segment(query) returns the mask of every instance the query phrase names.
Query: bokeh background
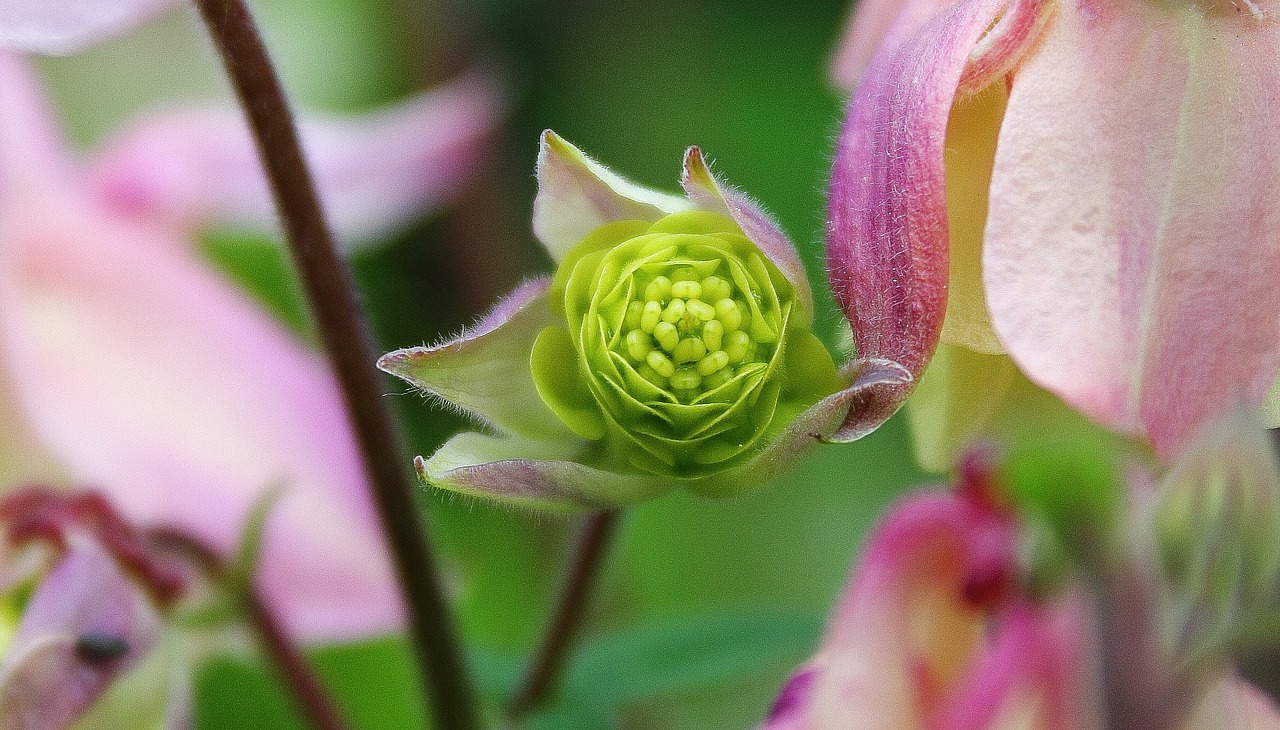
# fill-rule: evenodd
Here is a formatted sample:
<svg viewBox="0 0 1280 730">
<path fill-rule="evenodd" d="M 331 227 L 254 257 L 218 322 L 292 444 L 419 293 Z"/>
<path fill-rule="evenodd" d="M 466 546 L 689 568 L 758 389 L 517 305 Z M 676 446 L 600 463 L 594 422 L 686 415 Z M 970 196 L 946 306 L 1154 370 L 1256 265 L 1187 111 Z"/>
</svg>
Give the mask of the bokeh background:
<svg viewBox="0 0 1280 730">
<path fill-rule="evenodd" d="M 354 256 L 353 263 L 382 350 L 436 341 L 472 321 L 521 279 L 551 270 L 529 229 L 537 135 L 548 126 L 619 172 L 647 184 L 675 189 L 682 150 L 700 144 L 723 177 L 764 203 L 799 245 L 819 298 L 818 333 L 835 347 L 842 321 L 822 277 L 824 188 L 843 103 L 826 79 L 826 65 L 849 9 L 845 0 L 812 0 L 799 6 L 760 0 L 648 0 L 628 3 L 516 0 L 251 0 L 293 97 L 303 108 L 360 111 L 412 94 L 479 62 L 498 70 L 507 84 L 508 116 L 495 137 L 492 163 L 464 197 L 393 239 Z M 929 478 L 915 468 L 901 415 L 863 442 L 820 448 L 788 477 L 753 495 L 716 503 L 676 494 L 630 510 L 594 597 L 592 618 L 558 701 L 531 725 L 548 728 L 744 728 L 761 719 L 789 670 L 811 652 L 868 526 L 896 494 Z M 448 586 L 483 694 L 494 708 L 510 690 L 544 623 L 573 534 L 573 520 L 529 514 L 423 489 L 419 504 L 448 573 Z M 193 12 L 185 9 L 166 14 L 134 35 L 79 56 L 40 62 L 75 141 L 88 145 L 148 105 L 174 99 L 227 97 L 225 85 Z M 314 651 L 316 663 L 356 728 L 425 728 L 426 724 L 403 639 L 387 637 Z M 227 656 L 202 667 L 196 691 L 198 728 L 305 728 L 270 674 L 251 656 Z M 206 254 L 304 338 L 313 338 L 290 265 L 276 240 L 232 231 L 212 231 L 203 240 Z M 429 453 L 464 423 L 389 381 L 387 387 L 415 453 Z"/>
</svg>

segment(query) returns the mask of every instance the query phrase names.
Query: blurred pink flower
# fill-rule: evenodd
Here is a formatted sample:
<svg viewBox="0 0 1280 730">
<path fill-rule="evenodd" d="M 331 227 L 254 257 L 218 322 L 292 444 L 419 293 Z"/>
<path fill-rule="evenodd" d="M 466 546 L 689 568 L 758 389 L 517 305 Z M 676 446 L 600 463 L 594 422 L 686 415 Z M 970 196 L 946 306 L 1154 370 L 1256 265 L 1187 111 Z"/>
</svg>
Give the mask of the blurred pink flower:
<svg viewBox="0 0 1280 730">
<path fill-rule="evenodd" d="M 39 448 L 66 478 L 104 488 L 129 518 L 143 525 L 184 528 L 223 551 L 233 550 L 252 504 L 271 486 L 284 489 L 267 522 L 260 582 L 292 631 L 306 639 L 334 639 L 395 629 L 402 610 L 335 379 L 323 363 L 200 259 L 192 244 L 194 228 L 205 216 L 226 213 L 267 219 L 268 203 L 239 118 L 213 113 L 183 126 L 187 111 L 145 122 L 85 167 L 71 161 L 34 77 L 19 58 L 0 54 L 0 297 L 0 393 L 14 402 L 6 429 L 26 428 L 25 442 Z M 306 138 L 321 187 L 352 227 L 368 233 L 417 211 L 414 203 L 450 188 L 449 177 L 465 173 L 467 154 L 494 120 L 494 93 L 474 77 L 442 92 L 364 121 L 353 120 Z M 7 454 L 24 462 L 30 453 Z"/>
<path fill-rule="evenodd" d="M 38 486 L 8 494 L 0 503 L 0 604 L 5 608 L 0 624 L 6 639 L 0 651 L 0 729 L 51 730 L 121 726 L 119 712 L 129 715 L 128 726 L 187 727 L 189 676 L 162 646 L 167 632 L 163 614 L 184 596 L 194 574 L 169 557 L 156 552 L 100 495 L 86 493 L 59 495 Z M 171 671 L 131 673 L 141 664 Z M 114 686 L 122 691 L 110 700 L 98 700 Z"/>
<path fill-rule="evenodd" d="M 870 0 L 857 9 L 834 74 L 855 91 L 835 162 L 830 199 L 830 254 L 832 282 L 866 356 L 893 357 L 862 332 L 883 319 L 937 311 L 931 292 L 948 289 L 941 330 L 922 326 L 920 335 L 981 354 L 1008 354 L 1031 380 L 1107 427 L 1148 438 L 1161 456 L 1170 456 L 1203 423 L 1223 414 L 1238 398 L 1260 406 L 1280 367 L 1280 247 L 1274 244 L 1280 228 L 1280 161 L 1272 143 L 1280 95 L 1280 31 L 1268 3 L 1222 0 L 1194 3 L 1017 0 L 909 1 Z"/>
<path fill-rule="evenodd" d="M 154 608 L 95 539 L 85 536 L 72 543 L 35 587 L 0 661 L 0 727 L 6 730 L 57 729 L 70 727 L 106 689 L 110 683 L 148 655 L 161 635 L 161 624 Z"/>
<path fill-rule="evenodd" d="M 971 489 L 958 494 L 917 494 L 894 506 L 869 539 L 819 650 L 786 684 L 762 730 L 816 730 L 822 728 L 893 730 L 1099 730 L 1103 727 L 1088 671 L 1084 615 L 1070 599 L 1039 605 L 1016 592 L 1013 526 Z M 1280 713 L 1255 689 L 1228 674 L 1210 686 L 1184 730 L 1280 729 Z"/>
</svg>

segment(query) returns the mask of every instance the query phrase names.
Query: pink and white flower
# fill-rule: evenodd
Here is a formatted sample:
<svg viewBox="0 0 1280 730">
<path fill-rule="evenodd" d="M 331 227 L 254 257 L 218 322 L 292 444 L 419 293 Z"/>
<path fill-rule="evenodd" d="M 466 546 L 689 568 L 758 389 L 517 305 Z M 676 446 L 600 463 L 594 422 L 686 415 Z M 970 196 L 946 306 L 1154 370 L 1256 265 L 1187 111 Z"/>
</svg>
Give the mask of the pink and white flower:
<svg viewBox="0 0 1280 730">
<path fill-rule="evenodd" d="M 1238 400 L 1261 406 L 1280 369 L 1280 291 L 1270 284 L 1280 272 L 1279 158 L 1272 143 L 1280 86 L 1280 29 L 1267 2 L 1166 3 L 1101 0 L 913 0 L 907 3 L 869 2 L 859 8 L 838 65 L 837 78 L 856 86 L 835 163 L 830 196 L 829 256 L 834 289 L 852 321 L 860 355 L 890 357 L 898 343 L 875 337 L 884 320 L 905 322 L 910 336 L 990 355 L 1008 354 L 1028 378 L 1107 427 L 1147 439 L 1167 459 L 1201 424 L 1219 417 Z"/>
</svg>

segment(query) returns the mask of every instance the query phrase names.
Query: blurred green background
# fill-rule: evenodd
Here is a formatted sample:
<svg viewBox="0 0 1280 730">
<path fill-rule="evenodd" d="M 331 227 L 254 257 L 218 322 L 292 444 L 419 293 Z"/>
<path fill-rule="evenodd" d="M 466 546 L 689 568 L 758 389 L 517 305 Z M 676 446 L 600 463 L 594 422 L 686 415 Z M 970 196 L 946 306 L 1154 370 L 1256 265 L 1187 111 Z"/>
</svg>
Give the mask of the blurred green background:
<svg viewBox="0 0 1280 730">
<path fill-rule="evenodd" d="M 353 262 L 383 350 L 437 340 L 471 322 L 511 286 L 551 267 L 529 231 L 537 134 L 549 126 L 607 165 L 643 183 L 675 189 L 683 148 L 698 143 L 723 177 L 764 203 L 799 245 L 819 296 L 818 333 L 833 344 L 841 321 L 821 277 L 824 187 L 843 102 L 826 81 L 825 66 L 848 11 L 845 0 L 789 5 L 761 0 L 650 0 L 640 3 L 383 0 L 252 0 L 292 94 L 305 107 L 347 111 L 369 108 L 426 87 L 477 61 L 496 66 L 508 82 L 509 110 L 490 169 L 464 198 L 386 244 L 358 255 Z M 533 721 L 538 727 L 743 728 L 760 721 L 789 670 L 811 652 L 868 525 L 897 493 L 927 478 L 915 469 L 900 416 L 862 443 L 822 447 L 787 478 L 752 496 L 713 503 L 678 494 L 630 510 L 598 588 L 587 633 L 558 701 Z M 511 687 L 544 622 L 572 534 L 572 520 L 522 513 L 424 489 L 420 494 L 424 517 L 445 563 L 452 598 L 486 699 L 494 709 Z M 226 96 L 223 82 L 191 11 L 172 12 L 129 37 L 75 58 L 42 61 L 74 138 L 87 145 L 144 106 L 158 100 Z M 389 637 L 315 651 L 316 660 L 356 728 L 424 727 L 404 643 Z M 305 727 L 266 670 L 250 656 L 228 656 L 201 670 L 196 698 L 198 728 Z M 311 336 L 288 262 L 273 241 L 214 231 L 206 239 L 207 254 L 303 336 Z M 388 382 L 415 453 L 428 453 L 465 424 Z"/>
</svg>

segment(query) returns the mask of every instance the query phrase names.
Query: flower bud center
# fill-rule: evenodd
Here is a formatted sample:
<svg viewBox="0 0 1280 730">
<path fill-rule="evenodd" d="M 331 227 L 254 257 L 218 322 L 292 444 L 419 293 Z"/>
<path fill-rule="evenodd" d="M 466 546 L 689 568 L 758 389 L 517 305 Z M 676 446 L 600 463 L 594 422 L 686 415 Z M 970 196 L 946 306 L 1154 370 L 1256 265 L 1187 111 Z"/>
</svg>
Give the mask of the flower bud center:
<svg viewBox="0 0 1280 730">
<path fill-rule="evenodd" d="M 775 421 L 786 382 L 783 354 L 789 349 L 795 292 L 790 282 L 730 218 L 706 211 L 681 211 L 654 222 L 622 221 L 602 225 L 567 254 L 549 292 L 552 309 L 563 313 L 565 325 L 548 327 L 538 337 L 531 360 L 535 381 L 545 402 L 581 437 L 611 443 L 630 465 L 650 472 L 684 477 L 723 470 L 746 457 Z"/>
<path fill-rule="evenodd" d="M 758 312 L 759 302 L 749 305 L 751 294 L 736 286 L 725 262 L 715 259 L 644 267 L 633 275 L 621 333 L 613 349 L 631 363 L 639 375 L 653 385 L 674 395 L 680 403 L 689 403 L 712 391 L 728 399 L 736 395 L 737 377 L 763 369 L 772 353 L 771 332 L 767 327 L 752 328 L 753 309 Z"/>
</svg>

